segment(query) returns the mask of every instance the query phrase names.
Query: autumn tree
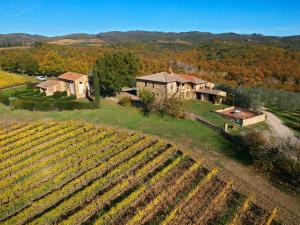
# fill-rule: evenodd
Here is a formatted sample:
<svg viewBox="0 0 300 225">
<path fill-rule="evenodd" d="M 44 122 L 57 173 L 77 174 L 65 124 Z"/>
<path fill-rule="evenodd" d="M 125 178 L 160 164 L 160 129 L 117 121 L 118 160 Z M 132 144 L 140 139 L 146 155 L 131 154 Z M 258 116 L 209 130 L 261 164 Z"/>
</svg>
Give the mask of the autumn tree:
<svg viewBox="0 0 300 225">
<path fill-rule="evenodd" d="M 25 54 L 20 54 L 16 59 L 15 64 L 16 62 L 16 66 L 17 72 L 18 72 L 22 74 L 27 73 L 25 74 L 34 75 L 38 72 L 39 67 L 38 62 L 33 58 L 31 54 L 27 53 L 23 53 Z"/>
<path fill-rule="evenodd" d="M 53 51 L 49 51 L 44 57 L 40 63 L 40 69 L 39 69 L 41 74 L 49 76 L 57 76 L 63 72 L 64 70 L 64 62 L 62 58 L 56 53 Z"/>
</svg>

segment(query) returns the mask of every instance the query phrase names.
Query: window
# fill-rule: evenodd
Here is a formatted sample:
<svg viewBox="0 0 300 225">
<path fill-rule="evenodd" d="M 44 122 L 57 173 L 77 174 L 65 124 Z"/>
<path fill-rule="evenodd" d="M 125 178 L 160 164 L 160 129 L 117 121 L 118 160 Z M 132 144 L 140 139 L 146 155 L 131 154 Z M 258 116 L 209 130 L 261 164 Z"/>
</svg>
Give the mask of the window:
<svg viewBox="0 0 300 225">
<path fill-rule="evenodd" d="M 147 82 L 145 82 L 145 87 L 147 87 Z"/>
<path fill-rule="evenodd" d="M 152 85 L 153 89 L 155 86 L 153 82 Z"/>
</svg>

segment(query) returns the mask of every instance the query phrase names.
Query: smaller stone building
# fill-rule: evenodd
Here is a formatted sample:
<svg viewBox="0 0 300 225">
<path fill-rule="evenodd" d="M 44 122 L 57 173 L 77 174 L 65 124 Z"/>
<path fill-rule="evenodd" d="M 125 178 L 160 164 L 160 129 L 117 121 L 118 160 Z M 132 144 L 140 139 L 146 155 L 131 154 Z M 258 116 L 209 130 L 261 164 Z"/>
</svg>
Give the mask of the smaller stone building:
<svg viewBox="0 0 300 225">
<path fill-rule="evenodd" d="M 201 100 L 202 101 L 206 100 L 215 102 L 217 104 L 221 104 L 223 99 L 226 97 L 226 92 L 225 92 L 221 90 L 211 89 L 204 88 L 206 89 L 200 89 L 195 91 L 196 94 L 196 98 Z"/>
<path fill-rule="evenodd" d="M 49 80 L 45 81 L 36 85 L 40 90 L 40 91 L 45 93 L 47 95 L 45 96 L 50 96 L 54 94 L 56 92 L 60 92 L 65 91 L 65 85 L 63 81 L 55 80 Z"/>
<path fill-rule="evenodd" d="M 68 96 L 73 95 L 77 97 L 75 98 L 83 98 L 87 96 L 89 91 L 89 87 L 88 76 L 84 74 L 81 74 L 72 72 L 68 72 L 58 76 L 58 80 L 48 80 L 44 82 L 40 83 L 36 85 L 40 90 L 41 92 L 45 92 L 47 96 L 51 96 L 52 95 L 56 92 L 61 92 L 66 91 Z"/>
</svg>

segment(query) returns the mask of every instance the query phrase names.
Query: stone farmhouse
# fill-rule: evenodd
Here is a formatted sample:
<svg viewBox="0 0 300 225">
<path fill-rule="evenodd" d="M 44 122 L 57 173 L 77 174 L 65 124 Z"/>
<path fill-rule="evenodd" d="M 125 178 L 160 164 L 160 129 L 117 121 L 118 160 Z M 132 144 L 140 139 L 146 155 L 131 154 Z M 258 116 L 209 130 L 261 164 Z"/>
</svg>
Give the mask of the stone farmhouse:
<svg viewBox="0 0 300 225">
<path fill-rule="evenodd" d="M 68 96 L 73 95 L 77 97 L 75 98 L 83 98 L 87 96 L 89 91 L 89 87 L 88 76 L 84 74 L 81 74 L 72 72 L 68 72 L 58 76 L 58 79 L 54 80 L 48 80 L 44 82 L 40 83 L 36 85 L 40 90 L 40 91 L 45 93 L 48 97 L 52 95 L 56 92 L 61 92 L 66 91 Z"/>
<path fill-rule="evenodd" d="M 159 72 L 161 73 L 150 74 L 152 75 L 141 76 L 136 78 L 136 82 L 137 92 L 145 89 L 151 91 L 156 94 L 157 98 L 179 98 L 187 100 L 188 99 L 198 99 L 202 101 L 206 100 L 213 101 L 216 103 L 221 103 L 222 99 L 226 97 L 226 92 L 219 90 L 214 89 L 214 84 L 210 82 L 202 80 L 196 77 L 188 75 L 176 74 L 172 72 Z"/>
</svg>

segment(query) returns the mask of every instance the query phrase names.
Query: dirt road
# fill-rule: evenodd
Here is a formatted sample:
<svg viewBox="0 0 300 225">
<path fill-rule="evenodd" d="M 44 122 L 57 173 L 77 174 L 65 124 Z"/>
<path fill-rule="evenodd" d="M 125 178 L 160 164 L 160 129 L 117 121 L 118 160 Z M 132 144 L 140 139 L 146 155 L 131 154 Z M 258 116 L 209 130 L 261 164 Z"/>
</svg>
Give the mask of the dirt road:
<svg viewBox="0 0 300 225">
<path fill-rule="evenodd" d="M 291 129 L 284 125 L 280 119 L 272 113 L 265 110 L 263 112 L 267 115 L 266 122 L 269 125 L 272 132 L 275 135 L 282 138 L 290 138 L 292 142 L 296 142 L 300 141 L 298 139 L 291 130 Z"/>
</svg>

